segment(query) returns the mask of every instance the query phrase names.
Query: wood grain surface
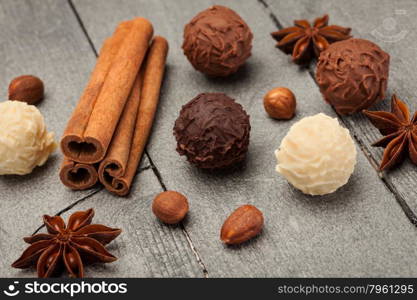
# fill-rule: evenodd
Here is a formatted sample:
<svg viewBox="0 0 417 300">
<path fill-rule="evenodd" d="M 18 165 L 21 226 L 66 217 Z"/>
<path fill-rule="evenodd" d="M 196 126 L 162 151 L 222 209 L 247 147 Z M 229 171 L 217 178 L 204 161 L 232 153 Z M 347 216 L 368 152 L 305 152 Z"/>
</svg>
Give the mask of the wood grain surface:
<svg viewBox="0 0 417 300">
<path fill-rule="evenodd" d="M 326 13 L 330 14 L 330 24 L 335 24 L 352 27 L 352 36 L 368 39 L 376 43 L 384 50 L 390 54 L 390 69 L 387 95 L 385 100 L 370 109 L 375 110 L 381 110 L 390 111 L 390 103 L 391 95 L 395 94 L 409 105 L 411 114 L 417 110 L 417 92 L 415 88 L 417 64 L 417 60 L 415 56 L 417 52 L 417 23 L 415 19 L 417 12 L 417 4 L 414 0 L 391 1 L 387 0 L 379 1 L 367 0 L 361 1 L 360 5 L 351 5 L 350 1 L 339 0 L 333 1 L 316 1 L 300 0 L 292 1 L 286 5 L 284 11 L 277 1 L 264 0 L 267 10 L 278 21 L 280 25 L 286 27 L 291 25 L 294 19 L 306 18 L 313 19 Z M 416 167 L 407 159 L 400 167 L 390 172 L 379 173 L 380 177 L 395 195 L 398 201 L 411 220 L 417 225 L 417 190 L 415 186 L 417 179 Z M 368 153 L 373 166 L 379 166 L 384 149 L 371 147 L 372 143 L 381 138 L 379 131 L 373 127 L 364 115 L 358 113 L 353 116 L 341 118 L 345 124 L 354 134 L 364 151 Z"/>
<path fill-rule="evenodd" d="M 31 234 L 41 226 L 43 214 L 59 214 L 92 207 L 96 209 L 96 222 L 100 221 L 109 226 L 119 226 L 125 232 L 109 246 L 121 260 L 111 265 L 99 266 L 90 271 L 87 267 L 86 275 L 97 277 L 125 276 L 146 277 L 202 276 L 203 274 L 181 228 L 170 227 L 166 228 L 157 223 L 150 225 L 146 222 L 153 221 L 148 205 L 150 200 L 160 188 L 148 160 L 144 159 L 139 167 L 140 178 L 133 186 L 133 191 L 128 198 L 119 198 L 111 195 L 99 187 L 80 192 L 75 192 L 68 189 L 60 182 L 58 175 L 62 155 L 58 150 L 43 167 L 35 169 L 33 173 L 27 176 L 1 176 L 0 181 L 0 252 L 3 256 L 0 262 L 0 277 L 10 277 L 35 276 L 34 269 L 21 271 L 10 267 L 11 263 L 18 258 L 27 245 L 23 242 L 22 238 Z M 38 107 L 45 117 L 48 128 L 56 133 L 57 139 L 61 137 L 67 121 L 87 81 L 95 62 L 95 55 L 78 22 L 76 17 L 67 1 L 50 0 L 26 1 L 0 1 L 0 22 L 2 29 L 0 33 L 0 59 L 2 63 L 0 82 L 3 87 L 1 97 L 7 100 L 7 89 L 8 81 L 21 74 L 35 74 L 44 80 L 46 88 L 46 97 Z"/>
<path fill-rule="evenodd" d="M 331 23 L 352 27 L 354 36 L 372 39 L 391 55 L 389 95 L 395 92 L 414 109 L 416 96 L 413 86 L 417 61 L 414 56 L 417 45 L 414 37 L 416 2 L 405 0 L 399 6 L 390 1 L 362 1 L 357 6 L 345 1 L 257 1 L 123 0 L 119 1 L 85 0 L 60 1 L 59 0 L 0 1 L 0 60 L 4 66 L 0 71 L 1 95 L 6 99 L 8 81 L 15 76 L 32 72 L 42 78 L 46 84 L 47 97 L 40 107 L 50 129 L 60 136 L 94 65 L 96 50 L 119 22 L 137 16 L 149 18 L 154 24 L 155 33 L 166 37 L 170 44 L 167 70 L 160 101 L 160 105 L 146 157 L 142 163 L 131 194 L 128 198 L 118 198 L 98 188 L 83 192 L 72 192 L 61 185 L 57 176 L 61 154 L 57 151 L 45 167 L 39 168 L 31 175 L 22 177 L 0 177 L 0 252 L 7 252 L 0 264 L 0 277 L 33 276 L 33 270 L 23 271 L 10 269 L 9 265 L 24 248 L 20 238 L 37 230 L 43 213 L 53 214 L 61 212 L 65 218 L 73 211 L 95 207 L 97 222 L 122 228 L 125 232 L 108 248 L 120 259 L 115 263 L 87 268 L 87 277 L 189 277 L 358 276 L 417 276 L 417 230 L 412 222 L 417 209 L 416 184 L 416 167 L 406 161 L 397 171 L 379 174 L 375 167 L 383 151 L 369 146 L 380 135 L 361 115 L 339 118 L 340 122 L 351 130 L 357 143 L 358 163 L 349 183 L 335 193 L 324 197 L 309 197 L 294 189 L 274 171 L 276 162 L 273 153 L 292 124 L 304 117 L 322 112 L 337 118 L 333 109 L 324 102 L 314 80 L 314 68 L 304 69 L 291 63 L 290 58 L 279 51 L 269 34 L 279 26 L 288 26 L 296 18 L 312 18 L 329 13 Z M 208 172 L 196 169 L 176 153 L 172 128 L 181 106 L 201 92 L 224 92 L 241 103 L 251 117 L 252 132 L 248 157 L 244 163 L 225 171 Z M 253 55 L 238 73 L 226 79 L 210 79 L 195 71 L 181 51 L 183 27 L 194 15 L 213 4 L 223 4 L 237 11 L 254 32 Z M 255 205 L 265 214 L 265 228 L 261 236 L 238 247 L 224 246 L 219 239 L 221 224 L 236 207 L 247 203 Z M 180 226 L 164 226 L 151 215 L 150 204 L 154 196 L 165 188 L 180 191 L 189 198 L 190 214 Z M 290 121 L 275 121 L 267 117 L 262 106 L 262 97 L 270 89 L 277 86 L 286 86 L 294 91 L 298 104 L 296 117 Z M 407 30 L 407 37 L 395 42 L 384 41 L 375 31 L 391 16 L 397 21 L 398 30 Z M 374 108 L 388 109 L 387 100 Z M 406 10 L 406 16 L 398 14 L 401 9 Z"/>
</svg>

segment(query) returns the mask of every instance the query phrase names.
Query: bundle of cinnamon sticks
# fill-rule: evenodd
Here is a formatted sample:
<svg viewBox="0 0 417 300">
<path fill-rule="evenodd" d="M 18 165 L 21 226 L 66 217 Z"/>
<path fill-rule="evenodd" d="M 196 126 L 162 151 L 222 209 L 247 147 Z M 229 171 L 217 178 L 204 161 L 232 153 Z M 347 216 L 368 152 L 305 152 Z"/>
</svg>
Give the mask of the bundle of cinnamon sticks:
<svg viewBox="0 0 417 300">
<path fill-rule="evenodd" d="M 111 37 L 104 42 L 95 67 L 88 83 L 68 123 L 61 142 L 61 147 L 64 157 L 60 172 L 60 178 L 64 185 L 76 190 L 86 189 L 94 185 L 99 181 L 104 185 L 107 190 L 121 196 L 128 193 L 149 136 L 158 103 L 168 49 L 168 43 L 163 37 L 157 36 L 153 37 L 153 28 L 151 23 L 142 17 L 120 23 Z"/>
</svg>

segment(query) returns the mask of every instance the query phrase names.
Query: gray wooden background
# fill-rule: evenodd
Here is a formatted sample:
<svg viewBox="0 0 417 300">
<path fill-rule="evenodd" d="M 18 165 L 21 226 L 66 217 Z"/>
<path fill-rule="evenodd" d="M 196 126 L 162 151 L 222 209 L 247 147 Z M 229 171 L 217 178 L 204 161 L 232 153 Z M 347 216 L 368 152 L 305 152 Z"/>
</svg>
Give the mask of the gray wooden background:
<svg viewBox="0 0 417 300">
<path fill-rule="evenodd" d="M 167 70 L 158 113 L 146 154 L 142 161 L 130 195 L 120 199 L 99 188 L 76 192 L 67 189 L 59 181 L 58 172 L 62 155 L 58 150 L 44 166 L 27 176 L 2 176 L 0 180 L 0 277 L 35 277 L 35 269 L 17 270 L 9 266 L 26 247 L 21 238 L 43 229 L 41 221 L 42 214 L 59 214 L 66 218 L 74 211 L 93 207 L 96 211 L 96 222 L 123 229 L 123 234 L 108 247 L 120 259 L 113 264 L 88 266 L 85 275 L 93 277 L 210 277 L 337 276 L 417 276 L 417 168 L 407 161 L 393 172 L 379 173 L 376 168 L 383 151 L 369 146 L 380 136 L 362 115 L 338 118 L 354 135 L 359 151 L 357 167 L 348 184 L 335 193 L 324 197 L 309 197 L 294 189 L 274 171 L 276 161 L 273 153 L 291 125 L 302 118 L 320 112 L 336 117 L 335 111 L 323 101 L 314 80 L 314 65 L 305 70 L 290 62 L 290 58 L 275 48 L 275 43 L 269 34 L 279 28 L 292 25 L 292 19 L 303 18 L 313 19 L 326 13 L 330 14 L 330 23 L 352 27 L 354 36 L 372 39 L 391 55 L 388 98 L 373 109 L 389 109 L 389 96 L 394 92 L 409 104 L 412 111 L 416 110 L 417 50 L 417 3 L 412 0 L 317 1 L 231 0 L 176 0 L 0 0 L 0 97 L 6 101 L 8 83 L 14 76 L 33 73 L 43 79 L 46 87 L 46 98 L 39 106 L 50 130 L 54 131 L 59 139 L 95 64 L 96 54 L 104 39 L 111 34 L 118 22 L 137 16 L 149 18 L 153 22 L 156 34 L 165 36 L 170 44 Z M 176 153 L 172 127 L 181 106 L 201 92 L 224 92 L 241 103 L 251 116 L 252 132 L 248 158 L 242 166 L 225 172 L 206 172 L 194 168 Z M 248 24 L 254 33 L 253 53 L 246 65 L 236 74 L 224 80 L 210 79 L 193 70 L 181 50 L 183 27 L 194 15 L 213 4 L 223 4 L 236 10 Z M 247 203 L 254 204 L 265 214 L 265 227 L 263 235 L 238 247 L 225 247 L 219 240 L 219 231 L 224 220 L 236 207 Z M 190 213 L 184 222 L 177 226 L 165 226 L 155 219 L 150 209 L 152 198 L 165 189 L 179 190 L 189 198 Z M 266 116 L 262 103 L 264 93 L 275 86 L 287 86 L 295 92 L 298 104 L 296 117 L 290 121 L 274 121 Z"/>
</svg>

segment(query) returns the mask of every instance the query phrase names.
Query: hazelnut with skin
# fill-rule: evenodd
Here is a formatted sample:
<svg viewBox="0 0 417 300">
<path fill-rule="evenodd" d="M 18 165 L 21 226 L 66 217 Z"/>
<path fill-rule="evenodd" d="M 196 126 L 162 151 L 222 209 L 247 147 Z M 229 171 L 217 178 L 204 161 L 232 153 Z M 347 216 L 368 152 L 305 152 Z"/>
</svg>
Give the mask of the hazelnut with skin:
<svg viewBox="0 0 417 300">
<path fill-rule="evenodd" d="M 175 191 L 166 191 L 157 195 L 153 201 L 152 210 L 156 217 L 165 223 L 170 224 L 175 224 L 179 222 L 184 218 L 187 213 L 189 209 L 187 198 L 183 195 Z"/>
<path fill-rule="evenodd" d="M 31 105 L 36 104 L 42 100 L 44 96 L 44 86 L 42 81 L 38 77 L 31 75 L 24 75 L 15 78 L 10 82 L 8 91 L 10 100 L 15 100 L 25 102 Z"/>
<path fill-rule="evenodd" d="M 283 87 L 279 87 L 271 90 L 264 96 L 264 107 L 269 116 L 276 119 L 291 119 L 294 115 L 296 107 L 296 99 L 292 91 L 287 88 Z"/>
</svg>

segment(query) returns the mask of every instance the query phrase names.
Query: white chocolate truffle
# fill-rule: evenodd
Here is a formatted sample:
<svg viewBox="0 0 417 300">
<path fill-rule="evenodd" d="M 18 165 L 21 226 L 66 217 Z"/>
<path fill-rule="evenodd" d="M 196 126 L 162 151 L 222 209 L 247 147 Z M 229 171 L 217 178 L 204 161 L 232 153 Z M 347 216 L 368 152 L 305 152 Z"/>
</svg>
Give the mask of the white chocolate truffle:
<svg viewBox="0 0 417 300">
<path fill-rule="evenodd" d="M 332 118 L 322 113 L 312 116 L 303 118 L 292 126 L 287 134 L 282 141 L 280 147 L 275 153 L 278 163 L 276 167 L 276 171 L 284 176 L 292 185 L 306 194 L 315 195 L 322 195 L 331 193 L 347 183 L 355 167 L 357 154 L 355 145 L 349 133 L 349 130 L 341 126 L 336 118 Z"/>
<path fill-rule="evenodd" d="M 23 175 L 31 173 L 36 166 L 40 166 L 44 164 L 52 152 L 56 149 L 57 145 L 54 140 L 54 133 L 48 133 L 45 126 L 43 117 L 37 108 L 24 102 L 16 101 L 4 101 L 0 105 L 0 175 L 12 174 Z"/>
</svg>

